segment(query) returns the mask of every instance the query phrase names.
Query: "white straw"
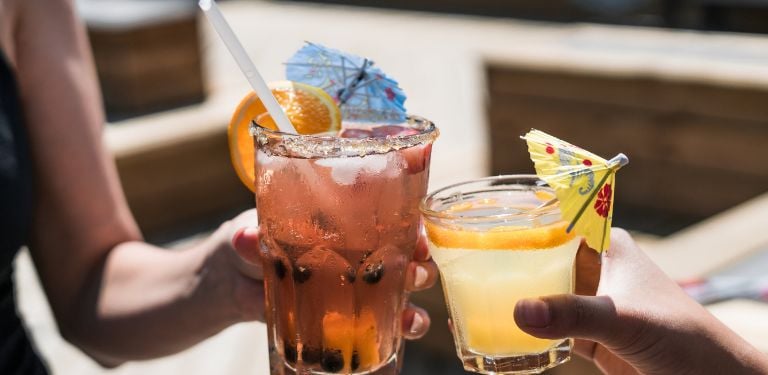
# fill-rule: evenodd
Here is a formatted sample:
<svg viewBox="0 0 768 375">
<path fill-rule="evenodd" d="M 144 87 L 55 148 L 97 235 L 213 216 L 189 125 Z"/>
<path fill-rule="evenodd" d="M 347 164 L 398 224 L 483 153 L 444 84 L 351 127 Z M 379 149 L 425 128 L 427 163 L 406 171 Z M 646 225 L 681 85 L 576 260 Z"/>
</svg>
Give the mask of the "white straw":
<svg viewBox="0 0 768 375">
<path fill-rule="evenodd" d="M 272 94 L 266 83 L 259 73 L 252 61 L 213 0 L 200 0 L 199 5 L 221 38 L 249 82 L 251 86 L 263 103 L 271 116 L 275 121 L 280 131 L 290 133 L 296 133 L 295 129 Z"/>
</svg>

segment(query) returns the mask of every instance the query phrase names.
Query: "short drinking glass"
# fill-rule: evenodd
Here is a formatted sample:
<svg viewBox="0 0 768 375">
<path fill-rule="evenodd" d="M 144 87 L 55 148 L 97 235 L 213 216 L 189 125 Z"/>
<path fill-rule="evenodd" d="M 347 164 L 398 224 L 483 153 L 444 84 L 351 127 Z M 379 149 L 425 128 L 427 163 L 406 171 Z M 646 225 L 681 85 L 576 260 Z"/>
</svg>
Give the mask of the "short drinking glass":
<svg viewBox="0 0 768 375">
<path fill-rule="evenodd" d="M 554 191 L 534 175 L 514 175 L 485 178 L 457 184 L 435 191 L 423 200 L 421 210 L 424 215 L 430 251 L 440 271 L 442 283 L 452 322 L 457 353 L 466 370 L 487 374 L 508 374 L 537 373 L 567 361 L 570 357 L 572 343 L 570 339 L 552 340 L 536 338 L 521 331 L 514 321 L 513 313 L 515 305 L 520 299 L 573 292 L 573 268 L 575 256 L 580 240 L 572 233 L 566 233 L 566 224 L 561 218 Z"/>
</svg>

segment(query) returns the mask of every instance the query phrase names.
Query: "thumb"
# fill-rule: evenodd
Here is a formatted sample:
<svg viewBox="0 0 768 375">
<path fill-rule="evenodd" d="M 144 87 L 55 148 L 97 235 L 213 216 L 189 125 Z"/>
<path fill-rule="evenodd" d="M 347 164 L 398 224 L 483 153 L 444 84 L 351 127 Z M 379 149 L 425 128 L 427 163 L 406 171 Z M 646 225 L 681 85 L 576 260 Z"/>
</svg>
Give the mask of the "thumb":
<svg viewBox="0 0 768 375">
<path fill-rule="evenodd" d="M 615 306 L 612 300 L 606 296 L 583 296 L 566 294 L 522 300 L 517 303 L 514 310 L 514 317 L 517 324 L 522 330 L 536 337 L 552 339 L 571 337 L 586 339 L 603 343 L 615 342 L 620 331 L 616 329 L 618 319 Z"/>
<path fill-rule="evenodd" d="M 260 264 L 259 245 L 259 229 L 256 227 L 246 227 L 238 230 L 232 238 L 232 246 L 240 257 L 249 264 L 255 265 Z"/>
</svg>

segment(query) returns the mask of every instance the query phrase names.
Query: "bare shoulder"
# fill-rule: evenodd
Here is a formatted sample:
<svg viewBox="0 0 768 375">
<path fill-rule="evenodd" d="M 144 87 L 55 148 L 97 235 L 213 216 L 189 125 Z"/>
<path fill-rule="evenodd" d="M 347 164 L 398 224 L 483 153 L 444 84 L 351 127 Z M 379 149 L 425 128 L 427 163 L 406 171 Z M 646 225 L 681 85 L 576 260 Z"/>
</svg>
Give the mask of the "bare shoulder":
<svg viewBox="0 0 768 375">
<path fill-rule="evenodd" d="M 17 30 L 26 27 L 33 26 L 37 28 L 44 27 L 46 25 L 35 24 L 31 22 L 42 20 L 64 22 L 69 22 L 76 17 L 77 11 L 76 0 L 5 0 L 2 2 L 6 2 L 14 3 L 17 11 L 17 17 L 20 22 L 17 26 Z"/>
<path fill-rule="evenodd" d="M 25 38 L 29 38 L 30 30 L 34 30 L 36 34 L 45 35 L 45 31 L 57 31 L 62 27 L 71 27 L 77 24 L 77 17 L 76 4 L 75 0 L 6 0 L 2 1 L 14 4 L 16 12 L 16 24 L 14 30 L 17 45 L 23 45 Z"/>
<path fill-rule="evenodd" d="M 18 25 L 19 5 L 24 1 L 16 0 L 5 0 L 0 2 L 0 48 L 9 60 L 15 67 L 15 52 L 14 33 L 17 23 Z"/>
<path fill-rule="evenodd" d="M 76 0 L 3 0 L 4 2 L 17 3 L 19 7 L 23 8 L 24 10 L 31 9 L 35 9 L 41 11 L 45 8 L 56 8 L 61 9 L 61 7 L 65 7 L 70 9 L 74 9 L 76 5 Z"/>
<path fill-rule="evenodd" d="M 18 59 L 19 49 L 24 47 L 24 32 L 32 27 L 35 30 L 43 28 L 52 22 L 66 22 L 71 24 L 71 20 L 76 18 L 76 9 L 75 0 L 0 0 L 0 49 L 14 68 L 18 66 Z"/>
<path fill-rule="evenodd" d="M 65 74 L 72 69 L 81 70 L 90 68 L 90 64 L 86 60 L 90 52 L 84 27 L 78 17 L 74 0 L 11 0 L 18 3 L 17 25 L 14 30 L 13 42 L 16 46 L 15 59 L 23 100 L 32 100 L 28 96 L 49 90 L 52 82 L 50 77 Z M 67 62 L 69 64 L 50 64 L 57 61 Z M 34 126 L 35 122 L 29 122 L 29 126 Z"/>
</svg>

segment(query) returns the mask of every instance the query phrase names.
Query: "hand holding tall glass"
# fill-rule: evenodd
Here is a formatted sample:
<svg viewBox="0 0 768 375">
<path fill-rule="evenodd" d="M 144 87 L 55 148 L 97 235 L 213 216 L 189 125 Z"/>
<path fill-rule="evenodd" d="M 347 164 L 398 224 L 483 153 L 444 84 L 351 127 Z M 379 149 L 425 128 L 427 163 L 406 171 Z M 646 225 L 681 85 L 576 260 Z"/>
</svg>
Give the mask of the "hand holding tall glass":
<svg viewBox="0 0 768 375">
<path fill-rule="evenodd" d="M 555 194 L 543 181 L 532 175 L 516 175 L 485 178 L 449 186 L 432 193 L 422 202 L 421 209 L 424 214 L 430 252 L 439 269 L 452 323 L 457 352 L 466 370 L 486 374 L 511 374 L 538 373 L 567 361 L 570 357 L 572 340 L 551 340 L 536 338 L 520 330 L 513 318 L 514 306 L 520 299 L 573 292 L 573 264 L 580 240 L 574 233 L 566 233 L 567 223 L 561 219 L 558 204 L 552 204 Z"/>
<path fill-rule="evenodd" d="M 264 272 L 271 374 L 397 374 L 402 356 L 401 316 L 406 302 L 405 273 L 420 234 L 419 201 L 426 192 L 432 143 L 439 133 L 430 121 L 406 116 L 403 91 L 368 59 L 309 43 L 291 58 L 287 75 L 297 82 L 285 81 L 267 85 L 213 0 L 200 0 L 200 5 L 256 93 L 244 96 L 227 129 L 233 166 L 244 184 L 255 191 L 261 231 L 260 249 Z M 251 128 L 256 151 L 254 156 L 247 127 L 255 117 L 257 123 Z M 359 124 L 347 124 L 338 132 L 342 116 Z M 365 125 L 365 121 L 378 124 L 395 121 L 392 125 Z"/>
</svg>

